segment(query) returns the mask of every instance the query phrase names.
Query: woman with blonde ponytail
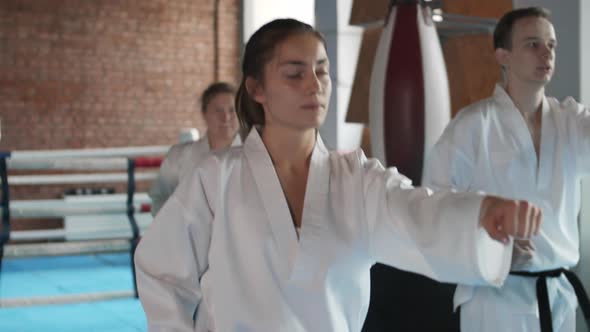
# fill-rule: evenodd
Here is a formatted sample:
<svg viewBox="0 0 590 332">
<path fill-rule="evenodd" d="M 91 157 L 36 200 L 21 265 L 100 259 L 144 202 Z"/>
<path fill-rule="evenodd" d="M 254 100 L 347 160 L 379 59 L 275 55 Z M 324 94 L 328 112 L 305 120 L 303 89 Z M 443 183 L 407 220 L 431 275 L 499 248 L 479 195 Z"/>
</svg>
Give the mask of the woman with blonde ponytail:
<svg viewBox="0 0 590 332">
<path fill-rule="evenodd" d="M 328 151 L 317 130 L 326 117 L 332 88 L 325 42 L 322 36 L 309 25 L 292 19 L 279 19 L 262 26 L 247 43 L 242 66 L 243 79 L 236 97 L 236 110 L 245 139 L 244 145 L 211 156 L 196 169 L 190 180 L 181 184 L 159 213 L 140 243 L 135 258 L 140 299 L 146 312 L 150 331 L 314 331 L 333 332 L 360 331 L 368 308 L 370 288 L 369 268 L 377 261 L 443 281 L 475 284 L 500 285 L 509 271 L 512 237 L 529 238 L 535 234 L 541 219 L 539 209 L 527 203 L 474 194 L 438 193 L 422 188 L 414 188 L 409 180 L 394 169 L 385 169 L 375 160 L 368 160 L 361 150 L 343 154 Z"/>
</svg>

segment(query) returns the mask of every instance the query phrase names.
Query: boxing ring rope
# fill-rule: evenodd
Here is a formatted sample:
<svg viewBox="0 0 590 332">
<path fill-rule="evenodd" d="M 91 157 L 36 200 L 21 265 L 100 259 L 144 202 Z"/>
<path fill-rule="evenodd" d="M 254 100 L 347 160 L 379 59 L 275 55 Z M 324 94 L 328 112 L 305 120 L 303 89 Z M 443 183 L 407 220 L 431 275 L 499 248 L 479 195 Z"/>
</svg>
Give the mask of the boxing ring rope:
<svg viewBox="0 0 590 332">
<path fill-rule="evenodd" d="M 28 161 L 44 159 L 83 158 L 107 158 L 120 157 L 127 158 L 148 157 L 150 156 L 155 157 L 164 156 L 170 147 L 170 146 L 145 146 L 141 147 L 130 147 L 108 148 L 98 148 L 75 150 L 76 149 L 53 150 L 37 150 L 15 151 L 9 153 L 12 161 Z"/>
<path fill-rule="evenodd" d="M 23 298 L 0 299 L 0 308 L 20 307 L 24 306 L 43 305 L 49 305 L 68 304 L 84 302 L 99 301 L 110 300 L 133 297 L 135 292 L 131 291 L 109 291 L 111 292 L 90 293 L 59 296 Z"/>
<path fill-rule="evenodd" d="M 148 197 L 135 200 L 135 181 L 153 180 L 157 176 L 157 172 L 135 172 L 139 168 L 155 168 L 160 166 L 162 158 L 157 156 L 165 155 L 169 147 L 164 146 L 152 147 L 96 149 L 78 150 L 31 151 L 0 152 L 0 182 L 2 189 L 2 198 L 0 206 L 3 227 L 0 233 L 0 264 L 3 257 L 16 258 L 34 256 L 50 256 L 74 254 L 90 254 L 129 251 L 132 258 L 140 237 L 140 228 L 135 217 L 136 213 L 149 214 L 151 205 Z M 10 219 L 23 218 L 59 218 L 73 216 L 97 215 L 126 215 L 128 221 L 127 234 L 110 235 L 106 238 L 94 235 L 94 238 L 81 241 L 67 241 L 71 232 L 61 229 L 11 231 Z M 26 186 L 83 183 L 116 183 L 127 182 L 126 201 L 68 201 L 52 199 L 46 200 L 21 200 L 10 202 L 9 186 Z M 37 304 L 64 303 L 98 300 L 136 295 L 137 291 L 134 283 L 134 291 L 112 294 L 86 294 L 62 297 L 23 299 L 0 299 L 0 307 Z M 8 170 L 29 171 L 33 170 L 86 171 L 115 171 L 126 170 L 126 173 L 93 173 L 42 175 L 16 175 L 8 176 Z M 58 240 L 62 242 L 42 243 L 19 243 L 20 241 Z M 135 277 L 135 266 L 131 262 L 132 273 Z M 82 231 L 73 236 L 83 237 Z"/>
<path fill-rule="evenodd" d="M 52 256 L 60 256 L 72 254 L 74 252 L 81 255 L 87 254 L 104 253 L 110 253 L 128 251 L 132 248 L 128 238 L 123 239 L 90 240 L 84 241 L 79 241 L 57 242 L 48 247 L 46 243 L 9 244 L 5 246 L 5 254 L 9 257 Z"/>
<path fill-rule="evenodd" d="M 111 170 L 126 170 L 128 163 L 128 158 L 76 158 L 68 157 L 63 159 L 51 158 L 26 158 L 14 159 L 14 153 L 7 163 L 9 169 L 14 170 L 98 170 L 102 171 Z M 135 158 L 136 167 L 158 167 L 160 162 L 161 158 L 154 158 L 142 157 L 140 158 Z"/>
<path fill-rule="evenodd" d="M 100 202 L 100 206 L 96 206 L 96 202 L 69 202 L 61 200 L 22 200 L 11 203 L 10 212 L 12 218 L 55 218 L 80 215 L 97 214 L 119 214 L 127 212 L 127 205 L 123 202 Z M 141 203 L 135 202 L 133 206 L 135 212 L 145 213 L 150 211 L 150 206 L 149 202 L 145 202 Z"/>
<path fill-rule="evenodd" d="M 94 173 L 90 174 L 66 174 L 44 175 L 33 175 L 11 176 L 8 180 L 9 185 L 36 185 L 65 184 L 88 183 L 102 183 L 123 182 L 127 180 L 128 175 L 124 173 Z M 150 180 L 156 179 L 157 172 L 145 172 L 139 173 L 134 177 L 139 181 Z"/>
</svg>

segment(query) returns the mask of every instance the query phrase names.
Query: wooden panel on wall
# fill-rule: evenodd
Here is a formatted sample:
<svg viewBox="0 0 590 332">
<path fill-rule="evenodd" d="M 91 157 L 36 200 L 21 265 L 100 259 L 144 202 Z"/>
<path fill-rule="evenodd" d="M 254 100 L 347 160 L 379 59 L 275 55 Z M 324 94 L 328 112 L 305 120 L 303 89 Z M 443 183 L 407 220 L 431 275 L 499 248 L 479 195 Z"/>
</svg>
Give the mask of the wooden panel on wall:
<svg viewBox="0 0 590 332">
<path fill-rule="evenodd" d="M 349 24 L 354 25 L 365 25 L 377 21 L 384 20 L 388 12 L 389 0 L 354 0 L 351 11 L 350 20 Z"/>
<path fill-rule="evenodd" d="M 448 0 L 446 1 L 442 1 L 442 8 L 444 12 L 449 13 L 471 16 L 475 16 L 493 18 L 498 18 L 508 11 L 512 10 L 513 7 L 512 0 L 477 1 L 469 0 Z"/>
<path fill-rule="evenodd" d="M 481 1 L 467 0 L 462 1 L 456 0 L 450 1 L 442 1 L 442 9 L 445 12 L 470 16 L 491 17 L 499 17 L 507 11 L 512 9 L 512 0 Z M 383 20 L 387 14 L 390 0 L 354 0 L 352 6 L 350 21 L 350 25 L 365 25 L 376 21 Z"/>
<path fill-rule="evenodd" d="M 494 54 L 491 35 L 470 35 L 472 36 L 453 37 L 446 40 L 443 44 L 443 51 L 448 74 L 451 103 L 452 117 L 462 108 L 476 101 L 490 96 L 496 83 L 500 81 L 501 77 L 500 69 L 495 59 Z"/>
<path fill-rule="evenodd" d="M 370 158 L 374 156 L 372 156 L 371 148 L 370 131 L 367 125 L 363 129 L 361 140 L 361 148 L 364 152 L 366 156 L 366 157 Z"/>
<path fill-rule="evenodd" d="M 496 83 L 500 81 L 501 77 L 500 67 L 495 60 L 491 33 L 484 35 L 466 35 L 447 38 L 443 43 L 443 50 L 448 73 L 452 115 L 456 114 L 458 110 L 480 99 L 490 96 Z M 455 1 L 443 1 L 443 9 L 445 13 L 457 14 L 490 18 L 499 18 L 505 13 L 512 10 L 512 1 L 507 0 L 489 1 Z"/>
</svg>

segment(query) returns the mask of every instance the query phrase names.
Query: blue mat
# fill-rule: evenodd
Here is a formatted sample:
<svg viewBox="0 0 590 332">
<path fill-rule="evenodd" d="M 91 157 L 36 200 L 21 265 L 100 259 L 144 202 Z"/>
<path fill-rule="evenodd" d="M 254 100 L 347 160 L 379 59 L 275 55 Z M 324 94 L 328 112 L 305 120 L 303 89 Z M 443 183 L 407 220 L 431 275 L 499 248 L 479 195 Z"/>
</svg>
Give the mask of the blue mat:
<svg viewBox="0 0 590 332">
<path fill-rule="evenodd" d="M 4 259 L 0 279 L 0 298 L 7 299 L 13 298 L 53 296 L 114 291 L 127 291 L 133 289 L 129 254 L 103 254 L 87 256 L 69 256 L 19 259 Z M 144 313 L 138 299 L 131 298 L 105 301 L 62 305 L 30 306 L 11 308 L 0 308 L 0 332 L 22 331 L 86 331 L 146 331 L 146 321 Z"/>
</svg>

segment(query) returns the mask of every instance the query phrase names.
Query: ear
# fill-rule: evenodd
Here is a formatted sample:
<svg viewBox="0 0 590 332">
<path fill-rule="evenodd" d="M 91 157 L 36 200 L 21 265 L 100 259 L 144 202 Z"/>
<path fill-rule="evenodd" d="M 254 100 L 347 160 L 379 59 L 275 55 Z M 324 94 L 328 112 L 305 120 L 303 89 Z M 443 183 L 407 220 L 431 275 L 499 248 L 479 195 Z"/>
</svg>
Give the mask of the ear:
<svg viewBox="0 0 590 332">
<path fill-rule="evenodd" d="M 507 68 L 509 63 L 510 55 L 510 51 L 506 49 L 502 48 L 497 48 L 495 51 L 495 56 L 496 60 L 502 67 Z"/>
<path fill-rule="evenodd" d="M 249 96 L 255 101 L 260 104 L 263 104 L 264 100 L 265 100 L 261 85 L 258 80 L 255 79 L 251 77 L 247 77 L 245 83 L 246 89 L 248 93 Z"/>
</svg>

